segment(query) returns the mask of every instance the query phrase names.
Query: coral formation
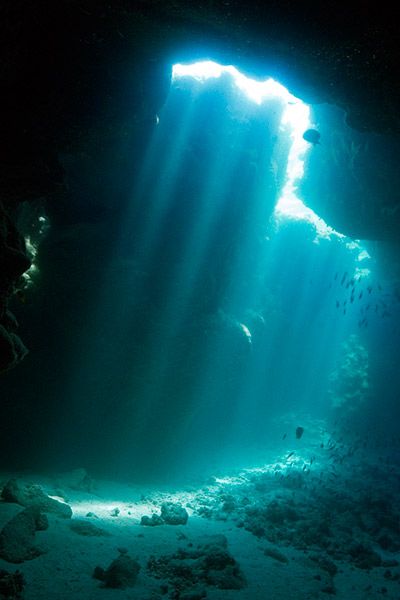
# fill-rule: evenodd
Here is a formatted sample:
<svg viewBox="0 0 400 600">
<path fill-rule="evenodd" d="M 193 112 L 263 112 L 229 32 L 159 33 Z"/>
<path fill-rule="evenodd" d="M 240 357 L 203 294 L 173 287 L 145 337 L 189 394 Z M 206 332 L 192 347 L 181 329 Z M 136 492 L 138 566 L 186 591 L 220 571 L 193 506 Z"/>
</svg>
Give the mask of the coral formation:
<svg viewBox="0 0 400 600">
<path fill-rule="evenodd" d="M 342 344 L 342 356 L 340 361 L 336 368 L 330 375 L 330 384 L 328 392 L 332 408 L 340 411 L 342 417 L 359 410 L 363 406 L 367 399 L 369 384 L 369 374 L 368 351 L 361 343 L 358 336 L 354 334 L 349 336 L 348 340 Z"/>
</svg>

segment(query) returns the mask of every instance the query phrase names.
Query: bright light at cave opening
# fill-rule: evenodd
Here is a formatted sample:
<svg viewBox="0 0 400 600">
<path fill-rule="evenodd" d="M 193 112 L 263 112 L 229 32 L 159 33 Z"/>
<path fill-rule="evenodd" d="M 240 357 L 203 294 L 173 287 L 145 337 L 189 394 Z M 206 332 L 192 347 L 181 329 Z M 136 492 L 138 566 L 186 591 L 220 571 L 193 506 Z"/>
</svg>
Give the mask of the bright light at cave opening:
<svg viewBox="0 0 400 600">
<path fill-rule="evenodd" d="M 292 141 L 289 153 L 286 174 L 286 182 L 283 188 L 282 193 L 275 207 L 274 216 L 278 223 L 286 219 L 306 220 L 315 227 L 317 241 L 322 238 L 329 239 L 333 237 L 346 241 L 346 236 L 336 231 L 326 223 L 300 200 L 296 194 L 298 181 L 302 178 L 304 171 L 304 160 L 306 152 L 310 149 L 310 144 L 303 139 L 303 132 L 311 127 L 309 106 L 293 95 L 282 85 L 271 78 L 264 81 L 252 80 L 241 73 L 232 65 L 225 66 L 212 61 L 203 61 L 187 65 L 179 64 L 174 64 L 172 72 L 173 79 L 188 76 L 201 82 L 207 79 L 220 77 L 225 73 L 230 74 L 238 88 L 257 104 L 261 104 L 264 100 L 270 97 L 279 97 L 286 106 L 281 121 L 282 131 L 287 131 Z M 349 250 L 356 251 L 356 260 L 360 261 L 370 257 L 357 241 L 351 241 L 350 245 L 346 244 Z M 363 277 L 369 275 L 369 269 L 363 269 Z"/>
<path fill-rule="evenodd" d="M 304 140 L 302 136 L 305 130 L 310 127 L 310 108 L 300 100 L 288 92 L 285 87 L 271 78 L 264 81 L 255 81 L 245 76 L 232 66 L 224 66 L 211 61 L 205 61 L 188 65 L 176 64 L 173 68 L 173 79 L 189 75 L 198 81 L 204 81 L 209 78 L 218 78 L 224 73 L 229 73 L 240 90 L 256 103 L 261 104 L 266 98 L 279 97 L 286 106 L 281 121 L 281 129 L 289 133 L 292 143 L 288 158 L 288 163 L 286 175 L 286 183 L 275 209 L 275 216 L 278 220 L 282 218 L 290 218 L 306 220 L 314 224 L 319 237 L 329 237 L 333 235 L 341 236 L 330 227 L 300 200 L 296 196 L 296 183 L 303 175 L 305 154 L 309 148 L 309 143 Z"/>
</svg>

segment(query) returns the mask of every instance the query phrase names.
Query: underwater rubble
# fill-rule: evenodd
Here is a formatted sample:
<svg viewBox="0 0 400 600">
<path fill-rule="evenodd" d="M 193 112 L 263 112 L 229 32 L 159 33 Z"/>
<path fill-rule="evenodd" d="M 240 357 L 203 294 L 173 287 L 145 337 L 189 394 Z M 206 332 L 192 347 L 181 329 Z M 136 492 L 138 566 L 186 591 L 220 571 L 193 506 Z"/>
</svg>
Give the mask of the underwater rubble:
<svg viewBox="0 0 400 600">
<path fill-rule="evenodd" d="M 201 537 L 196 544 L 189 542 L 185 548 L 180 548 L 175 554 L 158 557 L 151 556 L 146 567 L 150 573 L 157 578 L 167 579 L 169 585 L 162 588 L 168 593 L 170 585 L 173 590 L 169 597 L 173 598 L 186 599 L 204 598 L 207 594 L 204 585 L 214 586 L 219 589 L 226 590 L 239 590 L 246 586 L 246 580 L 238 564 L 228 550 L 227 538 L 221 534 Z"/>
<path fill-rule="evenodd" d="M 71 489 L 70 506 L 73 515 L 71 520 L 47 505 L 49 518 L 35 504 L 39 496 L 42 508 L 51 489 L 13 479 L 4 480 L 0 513 L 5 524 L 0 534 L 0 577 L 0 598 L 20 598 L 23 590 L 27 600 L 45 598 L 46 589 L 39 593 L 36 578 L 45 564 L 59 564 L 57 571 L 62 579 L 74 576 L 75 586 L 65 598 L 81 597 L 80 588 L 94 600 L 108 589 L 120 589 L 122 594 L 134 589 L 135 597 L 141 600 L 168 598 L 172 600 L 188 600 L 238 598 L 260 600 L 268 590 L 272 597 L 281 600 L 290 579 L 300 600 L 334 595 L 341 600 L 349 598 L 375 600 L 383 596 L 391 600 L 397 600 L 400 593 L 400 504 L 398 492 L 400 478 L 394 465 L 372 460 L 334 441 L 335 452 L 347 458 L 331 464 L 329 448 L 324 447 L 305 471 L 297 451 L 287 460 L 241 471 L 223 478 L 215 477 L 198 486 L 190 485 L 177 492 L 125 487 L 126 502 L 119 502 L 104 493 L 104 484 L 96 482 L 96 492 Z M 26 504 L 29 490 L 35 499 L 33 504 L 15 513 L 17 505 L 8 500 L 17 497 Z M 14 576 L 2 569 L 8 563 L 24 563 Z M 44 545 L 35 546 L 37 531 L 42 531 Z M 56 553 L 60 544 L 63 549 L 58 559 Z M 11 496 L 12 489 L 18 489 L 20 493 Z M 150 508 L 157 511 L 145 517 Z M 36 571 L 35 564 L 43 565 Z"/>
</svg>

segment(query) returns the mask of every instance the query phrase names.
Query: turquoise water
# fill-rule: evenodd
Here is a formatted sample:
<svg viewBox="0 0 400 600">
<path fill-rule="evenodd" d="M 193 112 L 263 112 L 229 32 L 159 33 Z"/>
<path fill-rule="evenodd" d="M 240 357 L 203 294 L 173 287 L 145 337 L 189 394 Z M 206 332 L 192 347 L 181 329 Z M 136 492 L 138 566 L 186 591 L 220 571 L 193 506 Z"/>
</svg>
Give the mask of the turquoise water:
<svg viewBox="0 0 400 600">
<path fill-rule="evenodd" d="M 129 164 L 119 161 L 119 139 L 112 156 L 99 154 L 98 179 L 88 178 L 90 160 L 68 156 L 62 158 L 71 197 L 65 208 L 66 220 L 49 215 L 50 228 L 41 244 L 37 261 L 40 275 L 25 306 L 16 306 L 31 355 L 6 380 L 7 433 L 2 441 L 5 450 L 16 446 L 15 466 L 68 469 L 83 465 L 95 474 L 156 481 L 207 475 L 262 464 L 272 452 L 290 450 L 285 439 L 300 425 L 314 434 L 322 426 L 350 437 L 374 436 L 378 446 L 397 438 L 395 419 L 399 378 L 396 367 L 399 309 L 396 283 L 368 242 L 369 259 L 359 260 L 364 246 L 319 225 L 282 209 L 282 197 L 290 175 L 294 192 L 302 173 L 293 174 L 290 151 L 294 142 L 294 126 L 281 121 L 294 98 L 271 96 L 259 104 L 235 86 L 229 73 L 217 78 L 198 80 L 186 77 L 175 79 L 168 98 L 158 118 L 140 123 Z M 320 148 L 303 144 L 300 155 L 303 162 Z M 307 170 L 308 186 L 315 175 Z"/>
</svg>

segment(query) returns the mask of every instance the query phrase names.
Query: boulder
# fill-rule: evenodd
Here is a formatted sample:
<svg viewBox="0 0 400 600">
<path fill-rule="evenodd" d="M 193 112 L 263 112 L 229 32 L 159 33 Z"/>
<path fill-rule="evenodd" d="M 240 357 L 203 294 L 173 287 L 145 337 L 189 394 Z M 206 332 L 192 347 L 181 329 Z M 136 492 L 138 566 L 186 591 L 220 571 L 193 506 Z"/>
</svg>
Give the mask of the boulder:
<svg viewBox="0 0 400 600">
<path fill-rule="evenodd" d="M 47 529 L 48 525 L 47 517 L 43 514 L 35 507 L 29 507 L 19 513 L 8 522 L 3 528 L 0 534 L 0 557 L 5 560 L 12 563 L 20 563 L 34 558 L 45 552 L 33 544 L 36 531 Z"/>
<path fill-rule="evenodd" d="M 133 559 L 124 551 L 120 553 L 120 556 L 112 562 L 106 570 L 105 570 L 100 567 L 96 567 L 93 574 L 93 577 L 100 580 L 104 583 L 104 587 L 113 588 L 118 588 L 122 589 L 134 586 L 140 569 L 139 563 Z"/>
<path fill-rule="evenodd" d="M 185 508 L 183 508 L 180 504 L 176 504 L 172 502 L 164 502 L 161 507 L 161 517 L 166 524 L 175 525 L 186 524 L 188 520 L 188 514 Z"/>
<path fill-rule="evenodd" d="M 144 526 L 154 526 L 163 525 L 164 521 L 161 517 L 161 516 L 156 514 L 152 514 L 152 516 L 150 517 L 146 515 L 142 516 L 140 524 Z"/>
<path fill-rule="evenodd" d="M 72 510 L 70 506 L 64 503 L 49 497 L 48 495 L 44 493 L 40 486 L 29 483 L 24 483 L 16 479 L 10 479 L 4 487 L 1 494 L 1 498 L 7 502 L 13 502 L 25 507 L 33 507 L 40 511 L 52 513 L 64 518 L 71 518 L 72 514 Z"/>
</svg>

